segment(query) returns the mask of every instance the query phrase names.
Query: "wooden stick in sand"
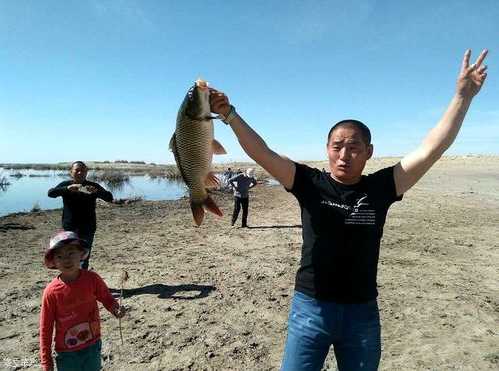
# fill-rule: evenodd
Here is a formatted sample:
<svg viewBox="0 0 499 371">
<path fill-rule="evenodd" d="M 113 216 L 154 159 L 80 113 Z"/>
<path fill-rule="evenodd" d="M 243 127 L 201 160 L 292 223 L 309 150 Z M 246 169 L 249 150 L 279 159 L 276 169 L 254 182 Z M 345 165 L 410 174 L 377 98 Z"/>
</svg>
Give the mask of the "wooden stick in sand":
<svg viewBox="0 0 499 371">
<path fill-rule="evenodd" d="M 126 270 L 124 270 L 122 271 L 121 280 L 121 291 L 119 301 L 120 310 L 122 310 L 122 300 L 124 293 L 124 283 L 128 280 L 129 276 Z M 119 319 L 119 329 L 121 342 L 122 346 L 124 344 L 122 331 L 121 320 L 121 316 Z"/>
</svg>

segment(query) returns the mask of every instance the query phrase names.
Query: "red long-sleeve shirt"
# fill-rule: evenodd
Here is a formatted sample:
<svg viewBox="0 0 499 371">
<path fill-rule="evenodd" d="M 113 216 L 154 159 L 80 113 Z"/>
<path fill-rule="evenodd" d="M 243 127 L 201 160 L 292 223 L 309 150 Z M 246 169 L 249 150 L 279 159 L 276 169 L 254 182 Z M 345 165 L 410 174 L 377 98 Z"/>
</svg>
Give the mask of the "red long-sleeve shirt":
<svg viewBox="0 0 499 371">
<path fill-rule="evenodd" d="M 41 364 L 44 370 L 52 368 L 53 364 L 51 346 L 52 348 L 53 329 L 55 323 L 55 348 L 56 352 L 77 351 L 95 343 L 100 337 L 100 319 L 97 301 L 101 302 L 107 310 L 113 313 L 118 304 L 111 294 L 106 284 L 98 274 L 92 271 L 80 270 L 80 275 L 76 280 L 68 283 L 63 282 L 59 277 L 54 278 L 47 286 L 43 293 L 42 304 L 40 316 L 40 352 Z"/>
</svg>

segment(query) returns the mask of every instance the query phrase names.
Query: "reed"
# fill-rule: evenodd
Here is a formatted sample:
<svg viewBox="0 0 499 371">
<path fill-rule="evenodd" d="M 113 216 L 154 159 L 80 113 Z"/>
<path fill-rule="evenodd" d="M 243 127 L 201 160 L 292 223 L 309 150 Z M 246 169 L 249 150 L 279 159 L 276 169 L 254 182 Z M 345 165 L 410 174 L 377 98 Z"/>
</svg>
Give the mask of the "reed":
<svg viewBox="0 0 499 371">
<path fill-rule="evenodd" d="M 99 171 L 95 172 L 88 177 L 91 181 L 102 182 L 106 184 L 106 186 L 112 190 L 118 190 L 122 189 L 125 184 L 129 182 L 129 176 L 122 171 L 110 170 Z"/>
<path fill-rule="evenodd" d="M 90 179 L 95 181 L 114 182 L 125 182 L 129 180 L 129 176 L 122 171 L 108 170 L 103 170 L 94 173 L 90 175 L 89 176 Z"/>
<path fill-rule="evenodd" d="M 3 187 L 10 185 L 10 183 L 7 178 L 8 177 L 2 176 L 0 176 L 0 186 L 5 186 Z"/>
<path fill-rule="evenodd" d="M 165 177 L 168 179 L 177 180 L 183 179 L 182 178 L 181 174 L 177 167 L 170 167 L 165 171 L 166 173 Z"/>
<path fill-rule="evenodd" d="M 180 172 L 176 166 L 168 165 L 169 166 L 160 167 L 153 169 L 150 170 L 146 172 L 150 179 L 162 178 L 172 180 L 179 180 L 182 178 Z"/>
<path fill-rule="evenodd" d="M 119 302 L 119 307 L 120 311 L 123 310 L 123 306 L 122 302 L 124 294 L 124 287 L 125 283 L 129 278 L 128 272 L 127 271 L 123 269 L 122 271 L 121 280 L 121 286 Z M 124 344 L 123 337 L 121 320 L 121 316 L 119 319 L 119 329 L 121 342 L 122 346 Z"/>
</svg>

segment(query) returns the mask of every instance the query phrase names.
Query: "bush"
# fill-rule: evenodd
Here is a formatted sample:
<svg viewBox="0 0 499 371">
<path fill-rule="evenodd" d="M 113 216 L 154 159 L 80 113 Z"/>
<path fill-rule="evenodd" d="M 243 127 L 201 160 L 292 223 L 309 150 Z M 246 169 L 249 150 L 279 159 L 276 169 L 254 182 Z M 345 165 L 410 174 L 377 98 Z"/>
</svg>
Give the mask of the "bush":
<svg viewBox="0 0 499 371">
<path fill-rule="evenodd" d="M 103 182 L 112 190 L 118 190 L 122 189 L 125 183 L 129 182 L 129 176 L 124 173 L 120 171 L 110 170 L 103 170 L 105 171 L 95 173 L 89 176 L 89 179 L 96 182 Z"/>
<path fill-rule="evenodd" d="M 157 168 L 147 171 L 147 174 L 151 180 L 152 179 L 163 178 L 171 180 L 180 180 L 182 177 L 180 172 L 176 166 L 167 166 L 166 168 L 160 167 L 162 168 Z"/>
<path fill-rule="evenodd" d="M 139 196 L 134 196 L 130 198 L 124 198 L 112 200 L 114 204 L 123 205 L 128 205 L 137 202 L 143 201 L 143 197 Z"/>
</svg>

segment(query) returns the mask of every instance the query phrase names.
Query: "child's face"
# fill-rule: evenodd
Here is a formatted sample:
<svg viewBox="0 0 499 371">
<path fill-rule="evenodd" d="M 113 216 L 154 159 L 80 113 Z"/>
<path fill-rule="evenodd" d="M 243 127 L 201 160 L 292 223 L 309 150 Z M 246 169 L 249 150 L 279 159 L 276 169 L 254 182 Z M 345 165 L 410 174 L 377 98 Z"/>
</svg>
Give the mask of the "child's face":
<svg viewBox="0 0 499 371">
<path fill-rule="evenodd" d="M 83 256 L 84 252 L 77 243 L 73 243 L 75 244 L 70 244 L 57 248 L 54 253 L 53 258 L 54 264 L 58 270 L 59 270 L 63 273 L 72 273 L 80 269 L 80 262 Z"/>
</svg>

